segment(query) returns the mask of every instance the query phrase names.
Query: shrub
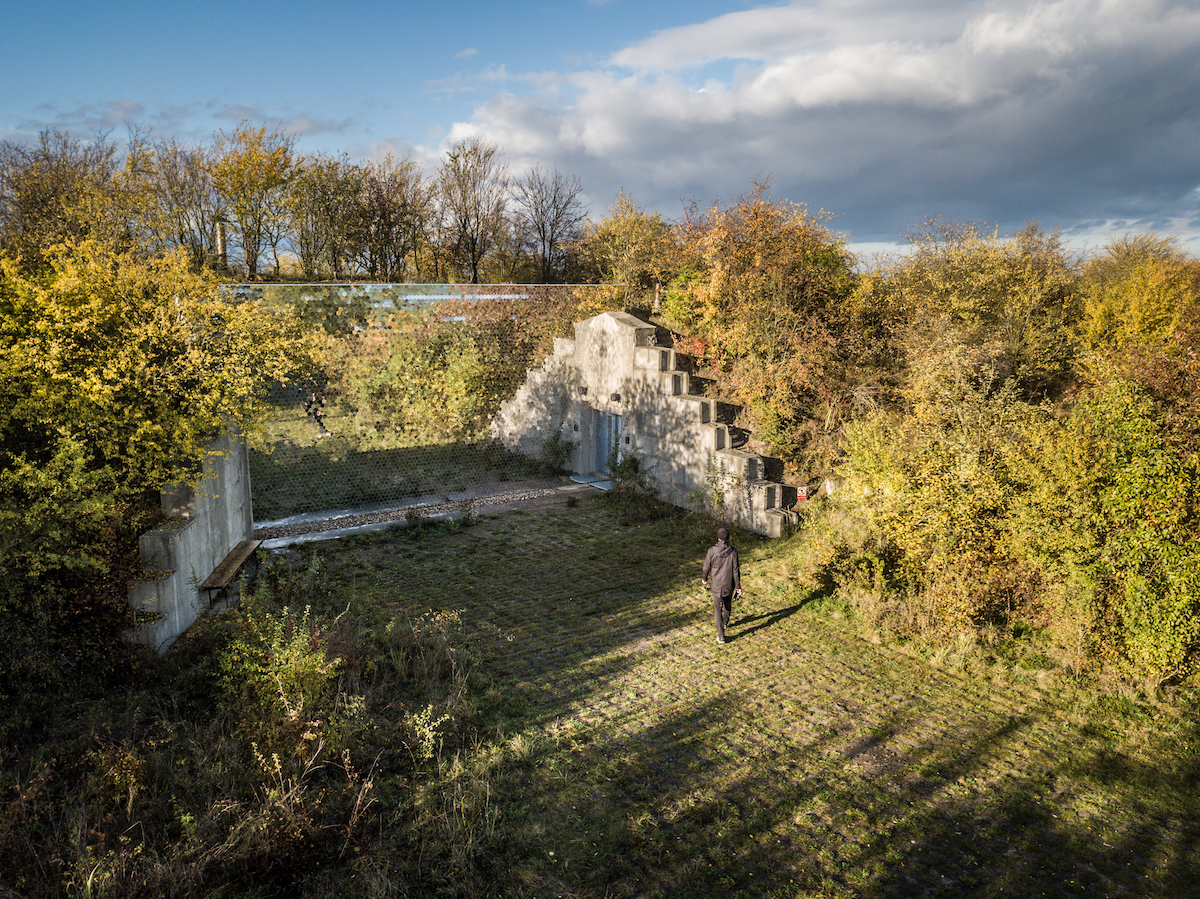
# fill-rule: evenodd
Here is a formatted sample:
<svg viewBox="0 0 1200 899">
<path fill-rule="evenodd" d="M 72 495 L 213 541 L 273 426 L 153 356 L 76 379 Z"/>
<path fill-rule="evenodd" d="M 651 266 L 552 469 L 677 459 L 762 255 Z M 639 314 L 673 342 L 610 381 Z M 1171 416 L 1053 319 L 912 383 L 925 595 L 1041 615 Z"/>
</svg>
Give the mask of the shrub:
<svg viewBox="0 0 1200 899">
<path fill-rule="evenodd" d="M 201 469 L 209 439 L 230 426 L 253 428 L 267 412 L 267 385 L 290 379 L 308 363 L 293 319 L 255 304 L 222 302 L 214 279 L 193 273 L 183 252 L 154 259 L 84 240 L 47 249 L 44 267 L 32 274 L 7 257 L 0 257 L 0 464 L 0 618 L 13 639 L 36 635 L 28 644 L 18 645 L 0 673 L 0 693 L 30 695 L 63 678 L 77 683 L 85 671 L 103 667 L 122 652 L 111 648 L 121 627 L 132 623 L 125 586 L 138 564 L 136 538 L 158 515 L 157 491 L 165 484 L 191 481 Z M 37 642 L 49 646 L 45 657 L 35 649 Z"/>
<path fill-rule="evenodd" d="M 1022 549 L 1041 566 L 1063 606 L 1056 610 L 1089 645 L 1105 645 L 1122 656 L 1130 674 L 1157 680 L 1183 677 L 1195 667 L 1200 644 L 1200 469 L 1194 456 L 1181 452 L 1166 441 L 1152 399 L 1133 383 L 1116 381 L 1089 391 L 1069 419 L 1026 463 L 1028 470 L 1047 473 L 1022 499 L 1013 527 Z"/>
<path fill-rule="evenodd" d="M 577 444 L 564 436 L 560 429 L 555 429 L 542 441 L 540 460 L 543 466 L 550 472 L 558 473 L 565 470 Z"/>
</svg>

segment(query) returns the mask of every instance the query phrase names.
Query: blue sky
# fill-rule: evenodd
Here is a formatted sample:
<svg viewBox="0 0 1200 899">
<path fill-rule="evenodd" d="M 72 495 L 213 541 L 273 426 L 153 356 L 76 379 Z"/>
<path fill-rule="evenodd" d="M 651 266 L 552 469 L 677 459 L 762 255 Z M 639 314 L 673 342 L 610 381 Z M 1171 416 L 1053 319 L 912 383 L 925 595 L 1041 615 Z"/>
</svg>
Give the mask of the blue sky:
<svg viewBox="0 0 1200 899">
<path fill-rule="evenodd" d="M 295 131 L 299 150 L 378 158 L 388 152 L 418 158 L 431 173 L 449 141 L 477 133 L 498 141 L 516 172 L 537 162 L 577 172 L 597 218 L 623 187 L 640 204 L 675 218 L 690 199 L 704 205 L 744 193 L 756 178 L 771 177 L 774 194 L 833 214 L 832 224 L 861 249 L 900 242 L 905 228 L 930 216 L 979 221 L 1009 232 L 1034 219 L 1083 247 L 1132 230 L 1175 234 L 1187 250 L 1200 256 L 1200 0 L 994 0 L 990 2 L 823 0 L 778 4 L 572 0 L 560 2 L 212 2 L 196 4 L 45 1 L 7 10 L 0 36 L 0 138 L 24 142 L 46 127 L 123 137 L 126 123 L 196 143 L 245 119 Z"/>
</svg>

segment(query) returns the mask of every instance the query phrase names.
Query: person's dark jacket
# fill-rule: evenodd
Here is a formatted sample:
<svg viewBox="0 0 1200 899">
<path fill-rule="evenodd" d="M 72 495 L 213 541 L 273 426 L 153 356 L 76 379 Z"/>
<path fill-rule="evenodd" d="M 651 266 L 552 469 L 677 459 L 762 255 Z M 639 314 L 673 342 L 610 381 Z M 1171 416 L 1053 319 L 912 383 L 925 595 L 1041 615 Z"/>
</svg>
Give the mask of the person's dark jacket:
<svg viewBox="0 0 1200 899">
<path fill-rule="evenodd" d="M 713 596 L 731 596 L 735 590 L 740 588 L 740 566 L 737 551 L 726 542 L 721 541 L 707 551 L 702 570 L 702 579 L 709 580 Z"/>
</svg>

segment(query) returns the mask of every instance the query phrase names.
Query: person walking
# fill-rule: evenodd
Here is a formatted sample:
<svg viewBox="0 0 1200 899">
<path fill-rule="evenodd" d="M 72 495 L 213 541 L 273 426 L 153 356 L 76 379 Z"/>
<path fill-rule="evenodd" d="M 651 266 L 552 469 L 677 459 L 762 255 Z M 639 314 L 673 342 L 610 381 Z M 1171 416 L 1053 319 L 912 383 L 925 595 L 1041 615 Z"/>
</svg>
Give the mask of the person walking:
<svg viewBox="0 0 1200 899">
<path fill-rule="evenodd" d="M 731 619 L 732 601 L 735 595 L 740 598 L 742 594 L 740 579 L 740 566 L 737 552 L 729 543 L 729 531 L 723 527 L 717 531 L 717 543 L 707 550 L 702 569 L 702 584 L 707 586 L 711 583 L 717 639 L 718 644 L 726 644 L 725 629 Z"/>
</svg>

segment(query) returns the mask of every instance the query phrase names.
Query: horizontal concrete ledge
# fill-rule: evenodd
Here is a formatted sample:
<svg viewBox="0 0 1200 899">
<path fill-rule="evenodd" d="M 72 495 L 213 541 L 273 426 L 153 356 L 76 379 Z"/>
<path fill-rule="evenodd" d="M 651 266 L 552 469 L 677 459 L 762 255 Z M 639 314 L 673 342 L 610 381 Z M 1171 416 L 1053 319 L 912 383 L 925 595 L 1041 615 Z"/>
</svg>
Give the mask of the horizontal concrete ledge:
<svg viewBox="0 0 1200 899">
<path fill-rule="evenodd" d="M 608 475 L 572 475 L 571 480 L 575 483 L 571 489 L 577 489 L 594 488 L 603 491 L 608 491 L 612 489 L 613 485 L 611 479 Z"/>
<path fill-rule="evenodd" d="M 324 510 L 308 513 L 303 513 L 274 520 L 254 522 L 254 529 L 263 529 L 303 524 L 349 516 L 388 512 L 397 512 L 409 509 L 457 501 L 461 501 L 452 498 L 450 494 L 430 494 L 400 503 L 392 502 L 371 503 L 359 506 Z M 470 498 L 464 491 L 462 499 Z"/>
<path fill-rule="evenodd" d="M 273 550 L 301 543 L 335 539 L 397 527 L 406 528 L 410 526 L 409 520 L 402 515 L 389 520 L 264 539 L 260 544 L 260 549 Z M 483 505 L 472 511 L 479 516 L 486 515 L 491 516 L 518 509 L 527 503 L 536 502 L 544 496 Z M 421 524 L 431 523 L 435 524 L 458 519 L 464 514 L 460 509 L 419 516 Z M 590 489 L 592 485 L 571 483 L 553 489 L 551 494 L 570 494 Z M 333 520 L 344 515 L 327 513 L 311 513 L 304 522 L 291 521 L 291 523 L 308 523 L 325 520 Z M 420 507 L 406 506 L 394 510 L 412 509 L 418 512 Z M 363 514 L 362 508 L 352 514 Z"/>
<path fill-rule="evenodd" d="M 350 536 L 393 528 L 409 528 L 408 519 L 402 517 L 391 520 L 350 527 L 311 532 L 306 534 L 287 536 L 263 540 L 260 544 L 260 549 L 273 550 L 303 543 L 339 539 Z M 422 525 L 426 522 L 438 523 L 458 518 L 462 513 L 448 512 L 422 517 Z"/>
</svg>

